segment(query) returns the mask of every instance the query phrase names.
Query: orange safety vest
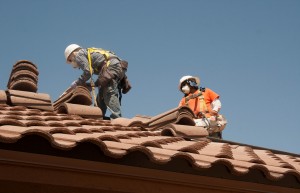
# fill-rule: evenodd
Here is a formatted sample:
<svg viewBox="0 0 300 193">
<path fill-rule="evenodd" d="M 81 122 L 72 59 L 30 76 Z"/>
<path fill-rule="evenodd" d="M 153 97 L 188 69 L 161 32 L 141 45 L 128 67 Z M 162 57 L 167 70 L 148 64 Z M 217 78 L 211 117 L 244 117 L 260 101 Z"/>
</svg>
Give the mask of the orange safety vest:
<svg viewBox="0 0 300 193">
<path fill-rule="evenodd" d="M 219 95 L 210 89 L 206 87 L 204 91 L 199 90 L 195 91 L 197 92 L 191 93 L 189 95 L 182 98 L 179 104 L 179 106 L 186 106 L 188 107 L 194 112 L 195 116 L 200 118 L 202 113 L 207 117 L 211 117 L 210 112 L 212 112 L 212 109 L 211 105 L 212 101 L 219 97 Z"/>
</svg>

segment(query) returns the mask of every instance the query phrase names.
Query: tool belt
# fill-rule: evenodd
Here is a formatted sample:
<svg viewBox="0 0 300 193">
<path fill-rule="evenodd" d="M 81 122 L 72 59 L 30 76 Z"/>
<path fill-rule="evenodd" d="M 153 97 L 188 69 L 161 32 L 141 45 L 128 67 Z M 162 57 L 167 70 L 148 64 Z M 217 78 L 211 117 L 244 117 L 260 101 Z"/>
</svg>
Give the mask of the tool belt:
<svg viewBox="0 0 300 193">
<path fill-rule="evenodd" d="M 126 74 L 125 74 L 123 78 L 121 79 L 120 84 L 120 89 L 121 89 L 123 94 L 125 94 L 129 92 L 129 91 L 132 87 L 130 83 Z M 120 63 L 123 70 L 125 70 L 126 73 L 128 66 L 128 62 L 124 60 L 121 60 Z"/>
<path fill-rule="evenodd" d="M 103 66 L 100 73 L 99 72 L 98 85 L 99 85 L 102 87 L 103 87 L 107 86 L 110 81 L 115 78 L 119 77 L 120 79 L 119 89 L 121 89 L 123 94 L 124 94 L 128 93 L 131 88 L 132 88 L 127 76 L 125 73 L 126 73 L 128 66 L 128 62 L 124 60 L 120 60 L 119 64 L 120 64 L 122 70 L 118 73 L 120 74 L 114 74 L 111 70 L 110 66 L 104 65 Z"/>
</svg>

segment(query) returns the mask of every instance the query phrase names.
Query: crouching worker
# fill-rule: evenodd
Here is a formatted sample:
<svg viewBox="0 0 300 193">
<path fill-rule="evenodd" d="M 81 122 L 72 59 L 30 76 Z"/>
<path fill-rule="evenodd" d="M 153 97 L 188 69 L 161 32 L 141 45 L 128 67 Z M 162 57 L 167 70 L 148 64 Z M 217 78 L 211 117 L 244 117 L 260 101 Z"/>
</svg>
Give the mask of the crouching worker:
<svg viewBox="0 0 300 193">
<path fill-rule="evenodd" d="M 75 88 L 79 85 L 85 85 L 88 80 L 91 80 L 90 85 L 92 87 L 94 102 L 102 111 L 104 118 L 110 119 L 108 117 L 104 117 L 108 108 L 111 112 L 110 118 L 114 119 L 122 116 L 121 111 L 121 101 L 122 93 L 124 94 L 128 92 L 131 87 L 126 75 L 128 64 L 127 62 L 122 60 L 112 52 L 98 48 L 87 48 L 85 49 L 76 44 L 72 44 L 67 46 L 65 50 L 65 56 L 67 64 L 71 64 L 73 68 L 80 68 L 83 72 L 81 76 L 71 84 L 70 88 Z M 94 82 L 92 78 L 93 75 L 98 75 L 98 79 Z M 98 94 L 95 98 L 95 92 L 94 87 L 98 87 Z"/>
<path fill-rule="evenodd" d="M 220 96 L 212 90 L 208 88 L 204 88 L 200 87 L 200 79 L 197 77 L 191 76 L 187 75 L 189 76 L 184 76 L 180 79 L 179 84 L 179 90 L 184 93 L 184 97 L 180 100 L 179 106 L 186 106 L 190 108 L 194 112 L 195 116 L 196 116 L 194 120 L 197 126 L 199 126 L 207 128 L 209 132 L 211 137 L 219 138 L 222 139 L 222 131 L 225 127 L 227 123 L 225 117 L 219 114 L 220 108 L 221 110 L 221 105 Z"/>
</svg>

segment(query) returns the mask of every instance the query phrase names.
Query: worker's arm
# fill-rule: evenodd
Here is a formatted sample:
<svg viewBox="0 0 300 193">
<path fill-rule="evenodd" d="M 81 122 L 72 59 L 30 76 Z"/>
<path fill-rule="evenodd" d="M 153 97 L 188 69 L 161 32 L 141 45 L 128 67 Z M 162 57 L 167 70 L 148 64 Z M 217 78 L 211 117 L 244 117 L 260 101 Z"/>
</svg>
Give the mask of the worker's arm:
<svg viewBox="0 0 300 193">
<path fill-rule="evenodd" d="M 86 81 L 90 79 L 91 75 L 89 67 L 88 59 L 87 58 L 83 53 L 79 52 L 77 58 L 76 56 L 76 61 L 79 65 L 79 68 L 84 71 L 83 72 L 79 78 L 78 77 L 77 84 L 83 85 Z"/>
<path fill-rule="evenodd" d="M 83 71 L 82 75 L 78 78 L 77 82 L 82 85 L 83 84 L 91 78 L 90 65 L 89 67 L 88 55 L 87 51 L 84 49 L 83 49 L 79 51 L 77 55 L 76 60 L 78 63 L 80 67 Z M 95 53 L 91 53 L 91 57 L 92 67 L 102 64 L 105 60 L 105 56 L 100 53 L 94 52 Z"/>
<path fill-rule="evenodd" d="M 212 104 L 212 112 L 213 110 L 212 114 L 217 115 L 220 110 L 222 105 L 221 106 L 221 102 L 219 98 L 217 98 L 213 100 L 211 104 Z"/>
</svg>

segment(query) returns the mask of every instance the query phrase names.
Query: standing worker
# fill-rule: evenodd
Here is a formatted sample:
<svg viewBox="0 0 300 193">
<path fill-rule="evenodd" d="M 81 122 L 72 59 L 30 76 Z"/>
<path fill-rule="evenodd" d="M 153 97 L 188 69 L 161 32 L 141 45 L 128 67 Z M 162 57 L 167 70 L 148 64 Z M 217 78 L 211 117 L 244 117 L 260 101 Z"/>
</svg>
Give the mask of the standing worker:
<svg viewBox="0 0 300 193">
<path fill-rule="evenodd" d="M 79 85 L 86 85 L 87 80 L 91 80 L 90 84 L 93 90 L 94 98 L 95 101 L 95 94 L 94 87 L 98 87 L 98 94 L 95 103 L 102 111 L 104 118 L 109 118 L 104 116 L 108 108 L 111 112 L 110 118 L 112 119 L 117 118 L 122 116 L 121 111 L 121 101 L 122 93 L 124 94 L 128 92 L 131 87 L 128 80 L 125 74 L 127 70 L 128 64 L 127 62 L 122 60 L 111 51 L 104 50 L 100 48 L 87 48 L 85 49 L 76 44 L 71 44 L 65 48 L 65 54 L 66 62 L 72 65 L 73 68 L 80 68 L 83 72 L 81 76 L 71 84 L 70 88 L 75 89 Z M 94 83 L 92 77 L 93 74 L 98 75 L 98 79 Z"/>
<path fill-rule="evenodd" d="M 180 100 L 179 106 L 186 106 L 190 108 L 194 113 L 196 126 L 200 126 L 208 128 L 211 137 L 222 138 L 222 134 L 221 132 L 224 128 L 227 122 L 225 118 L 221 115 L 219 113 L 221 106 L 220 96 L 212 90 L 208 88 L 204 88 L 200 87 L 200 79 L 197 77 L 187 75 L 189 76 L 184 76 L 180 79 L 179 84 L 179 90 L 184 93 L 184 97 Z"/>
</svg>

